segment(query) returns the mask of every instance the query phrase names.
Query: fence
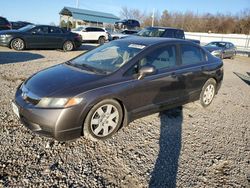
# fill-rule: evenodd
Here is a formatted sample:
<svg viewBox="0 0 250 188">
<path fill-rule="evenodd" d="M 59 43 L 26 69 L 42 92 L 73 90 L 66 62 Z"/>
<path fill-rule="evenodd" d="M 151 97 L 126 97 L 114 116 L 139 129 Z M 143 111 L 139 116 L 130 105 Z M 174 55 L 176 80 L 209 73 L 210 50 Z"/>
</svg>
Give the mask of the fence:
<svg viewBox="0 0 250 188">
<path fill-rule="evenodd" d="M 206 44 L 213 41 L 224 41 L 231 42 L 236 46 L 239 51 L 243 51 L 250 52 L 250 35 L 238 34 L 223 34 L 205 33 L 199 33 L 189 32 L 185 32 L 185 34 L 186 38 L 191 39 L 200 40 L 201 44 Z"/>
</svg>

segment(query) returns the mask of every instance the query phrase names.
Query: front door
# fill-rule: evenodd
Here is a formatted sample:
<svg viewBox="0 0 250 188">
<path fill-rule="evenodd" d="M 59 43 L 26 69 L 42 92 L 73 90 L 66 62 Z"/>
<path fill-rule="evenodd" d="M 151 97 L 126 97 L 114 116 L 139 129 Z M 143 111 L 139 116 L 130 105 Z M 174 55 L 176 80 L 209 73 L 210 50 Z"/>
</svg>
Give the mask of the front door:
<svg viewBox="0 0 250 188">
<path fill-rule="evenodd" d="M 44 35 L 48 34 L 48 27 L 46 26 L 39 26 L 35 27 L 29 31 L 29 35 L 26 38 L 26 40 L 28 47 L 33 48 L 42 48 L 46 47 L 48 40 L 48 38 Z"/>
<path fill-rule="evenodd" d="M 133 99 L 131 100 L 127 100 L 126 102 L 129 109 L 127 110 L 134 109 L 132 114 L 139 114 L 137 115 L 148 113 L 155 112 L 169 104 L 169 105 L 178 102 L 180 96 L 183 85 L 175 74 L 176 66 L 177 68 L 176 51 L 176 45 L 165 45 L 150 52 L 139 60 L 140 61 L 130 68 L 127 75 L 133 75 L 135 78 L 129 83 L 130 89 L 126 90 L 124 94 L 127 99 Z M 135 75 L 138 74 L 138 70 L 144 66 L 153 66 L 156 71 L 154 74 L 146 76 L 139 81 Z"/>
</svg>

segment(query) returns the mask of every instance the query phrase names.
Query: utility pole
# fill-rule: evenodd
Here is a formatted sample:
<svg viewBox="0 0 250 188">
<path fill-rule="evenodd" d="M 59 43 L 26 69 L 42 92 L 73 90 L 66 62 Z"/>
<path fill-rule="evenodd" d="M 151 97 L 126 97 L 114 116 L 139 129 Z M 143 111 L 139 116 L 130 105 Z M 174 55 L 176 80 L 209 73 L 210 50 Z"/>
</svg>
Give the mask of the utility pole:
<svg viewBox="0 0 250 188">
<path fill-rule="evenodd" d="M 76 0 L 76 8 L 79 8 L 79 0 Z"/>
<path fill-rule="evenodd" d="M 153 8 L 152 19 L 152 28 L 154 26 L 154 22 L 155 12 L 155 8 Z"/>
</svg>

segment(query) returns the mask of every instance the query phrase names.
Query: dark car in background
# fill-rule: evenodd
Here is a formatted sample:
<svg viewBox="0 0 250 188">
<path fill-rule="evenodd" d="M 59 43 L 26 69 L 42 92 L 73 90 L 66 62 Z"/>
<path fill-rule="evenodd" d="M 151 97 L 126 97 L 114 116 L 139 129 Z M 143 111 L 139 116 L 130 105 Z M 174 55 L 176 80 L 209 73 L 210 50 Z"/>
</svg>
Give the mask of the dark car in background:
<svg viewBox="0 0 250 188">
<path fill-rule="evenodd" d="M 188 40 L 195 43 L 200 44 L 200 42 L 199 40 L 187 39 L 185 37 L 184 31 L 182 29 L 167 27 L 146 27 L 137 33 L 136 35 L 146 37 L 157 37 L 174 38 Z"/>
<path fill-rule="evenodd" d="M 124 30 L 120 32 L 115 32 L 111 33 L 111 36 L 112 40 L 115 40 L 127 37 L 127 36 L 136 34 L 137 33 L 139 32 L 136 30 Z"/>
<path fill-rule="evenodd" d="M 204 46 L 204 48 L 210 52 L 213 55 L 217 57 L 222 59 L 227 58 L 234 58 L 236 54 L 236 48 L 234 44 L 230 42 L 218 41 L 214 41 L 216 42 L 211 42 Z"/>
<path fill-rule="evenodd" d="M 12 29 L 11 23 L 5 18 L 0 16 L 0 31 L 3 30 L 8 30 Z"/>
<path fill-rule="evenodd" d="M 178 39 L 134 37 L 110 42 L 98 47 L 64 63 L 48 68 L 37 73 L 30 77 L 18 87 L 15 95 L 15 99 L 12 104 L 14 112 L 26 126 L 34 132 L 54 138 L 58 140 L 67 140 L 77 138 L 83 135 L 87 138 L 93 140 L 105 139 L 110 137 L 123 126 L 136 119 L 150 114 L 185 104 L 192 101 L 199 100 L 203 107 L 210 105 L 215 95 L 219 89 L 223 78 L 223 64 L 221 60 L 213 56 L 198 45 L 188 41 Z"/>
<path fill-rule="evenodd" d="M 78 34 L 67 32 L 58 27 L 45 25 L 28 25 L 26 26 L 21 28 L 17 30 L 13 30 L 3 31 L 0 32 L 0 46 L 5 46 L 11 48 L 15 50 L 34 49 L 62 49 L 65 51 L 70 51 L 81 46 L 82 40 L 81 36 Z"/>
<path fill-rule="evenodd" d="M 13 29 L 17 30 L 18 29 L 19 29 L 28 25 L 31 25 L 33 23 L 22 21 L 17 21 L 15 22 L 11 22 L 12 28 Z"/>
<path fill-rule="evenodd" d="M 132 19 L 125 19 L 123 20 L 122 20 L 115 22 L 114 26 L 116 30 L 117 29 L 119 30 L 130 29 L 136 29 L 140 28 L 140 24 L 139 21 Z"/>
</svg>

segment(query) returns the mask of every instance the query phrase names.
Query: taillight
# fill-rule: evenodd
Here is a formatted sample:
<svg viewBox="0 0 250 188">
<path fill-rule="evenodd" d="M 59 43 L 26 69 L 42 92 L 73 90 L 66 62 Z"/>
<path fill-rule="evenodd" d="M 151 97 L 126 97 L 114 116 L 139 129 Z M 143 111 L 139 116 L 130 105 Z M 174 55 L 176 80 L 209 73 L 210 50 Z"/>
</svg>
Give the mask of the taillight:
<svg viewBox="0 0 250 188">
<path fill-rule="evenodd" d="M 10 29 L 13 27 L 9 24 L 4 25 Z"/>
<path fill-rule="evenodd" d="M 79 34 L 74 37 L 77 39 L 82 40 L 81 34 L 80 36 Z"/>
</svg>

